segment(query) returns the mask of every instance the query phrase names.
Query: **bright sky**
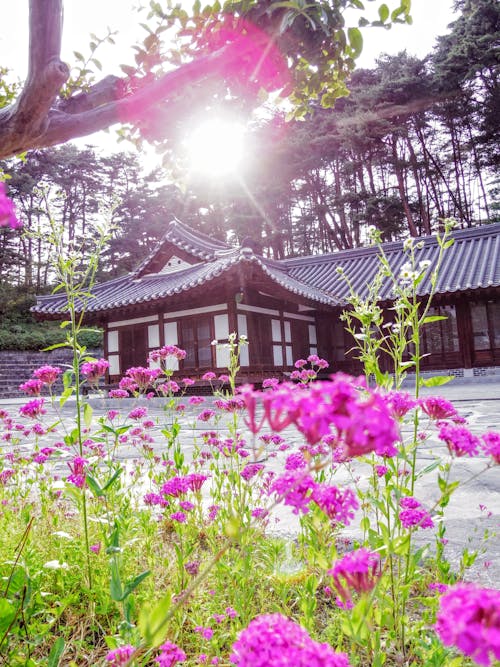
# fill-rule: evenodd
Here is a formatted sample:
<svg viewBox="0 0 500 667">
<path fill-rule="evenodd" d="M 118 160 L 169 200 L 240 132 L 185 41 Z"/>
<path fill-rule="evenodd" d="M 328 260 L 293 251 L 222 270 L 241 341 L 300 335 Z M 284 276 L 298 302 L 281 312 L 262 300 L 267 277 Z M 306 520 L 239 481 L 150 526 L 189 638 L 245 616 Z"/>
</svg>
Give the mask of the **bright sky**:
<svg viewBox="0 0 500 667">
<path fill-rule="evenodd" d="M 138 0 L 65 0 L 65 22 L 62 55 L 62 59 L 70 65 L 74 63 L 73 51 L 77 50 L 87 55 L 91 31 L 99 37 L 106 33 L 107 26 L 119 32 L 115 37 L 116 47 L 104 45 L 96 55 L 103 64 L 103 74 L 121 74 L 119 64 L 134 64 L 132 45 L 143 39 L 146 34 L 138 23 L 145 22 L 145 12 L 139 13 L 133 9 L 139 5 Z M 388 31 L 381 29 L 364 29 L 364 51 L 358 62 L 361 67 L 370 67 L 381 52 L 396 53 L 406 48 L 410 54 L 422 57 L 431 52 L 436 36 L 447 32 L 447 25 L 453 20 L 452 5 L 454 0 L 413 0 L 412 13 L 414 22 L 412 26 L 398 25 Z M 8 12 L 3 12 L 0 28 L 0 64 L 13 70 L 18 77 L 24 78 L 27 68 L 28 32 L 28 0 L 17 0 L 9 3 Z M 117 150 L 116 141 L 110 134 L 100 133 L 84 139 L 83 143 L 98 144 L 109 150 Z M 380 4 L 379 0 L 365 3 L 370 9 Z M 391 9 L 398 4 L 397 0 L 385 0 Z M 360 13 L 354 11 L 355 21 Z M 8 1 L 0 0 L 0 5 Z"/>
</svg>

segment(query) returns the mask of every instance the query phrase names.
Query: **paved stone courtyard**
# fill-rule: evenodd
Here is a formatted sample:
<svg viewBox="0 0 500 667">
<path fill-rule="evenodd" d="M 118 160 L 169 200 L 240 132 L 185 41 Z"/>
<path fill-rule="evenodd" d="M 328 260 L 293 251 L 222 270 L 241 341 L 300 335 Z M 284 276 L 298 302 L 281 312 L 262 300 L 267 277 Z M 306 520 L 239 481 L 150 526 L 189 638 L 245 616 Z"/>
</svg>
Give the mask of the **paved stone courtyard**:
<svg viewBox="0 0 500 667">
<path fill-rule="evenodd" d="M 463 458 L 454 461 L 451 479 L 460 479 L 464 484 L 455 492 L 447 509 L 445 518 L 448 542 L 446 546 L 447 557 L 456 566 L 463 548 L 480 551 L 477 560 L 467 576 L 479 580 L 485 585 L 500 587 L 500 469 L 497 465 L 483 472 L 487 463 L 486 458 L 478 457 L 473 459 Z M 488 430 L 500 431 L 500 382 L 498 378 L 457 379 L 448 385 L 435 389 L 424 389 L 422 394 L 439 394 L 452 401 L 462 416 L 467 417 L 469 428 L 478 435 Z M 207 403 L 190 408 L 181 418 L 181 444 L 187 459 L 192 455 L 194 446 L 203 431 L 213 429 L 209 424 L 197 421 L 196 417 L 211 399 L 207 399 Z M 282 507 L 275 513 L 271 529 L 279 534 L 294 536 L 298 526 L 297 517 Z M 438 496 L 435 472 L 418 480 L 415 495 L 428 507 L 432 507 Z M 421 471 L 434 460 L 436 454 L 447 456 L 446 446 L 434 437 L 423 445 L 418 458 L 418 466 Z M 132 406 L 132 401 L 115 401 L 92 396 L 90 401 L 94 411 L 94 420 L 111 408 L 119 408 L 125 415 Z M 163 399 L 154 399 L 146 403 L 151 418 L 164 422 Z M 335 476 L 335 483 L 339 485 L 351 483 L 352 472 L 341 466 Z M 18 399 L 0 400 L 0 406 L 15 414 L 22 401 Z M 358 464 L 353 468 L 361 486 L 367 482 L 367 467 Z M 135 448 L 125 446 L 120 449 L 120 457 L 125 461 L 138 457 Z M 279 471 L 282 467 L 284 456 L 280 455 L 265 462 L 268 469 Z M 299 444 L 300 439 L 295 429 L 288 429 L 282 434 L 290 444 Z M 61 412 L 69 417 L 73 414 L 74 402 L 68 401 Z M 217 427 L 222 436 L 228 431 L 228 424 L 220 421 Z M 356 538 L 357 529 L 351 527 L 345 531 L 347 537 Z M 431 534 L 420 530 L 419 538 L 424 542 Z M 155 447 L 160 451 L 161 446 L 161 435 Z M 485 542 L 483 538 L 486 530 L 490 538 Z"/>
</svg>

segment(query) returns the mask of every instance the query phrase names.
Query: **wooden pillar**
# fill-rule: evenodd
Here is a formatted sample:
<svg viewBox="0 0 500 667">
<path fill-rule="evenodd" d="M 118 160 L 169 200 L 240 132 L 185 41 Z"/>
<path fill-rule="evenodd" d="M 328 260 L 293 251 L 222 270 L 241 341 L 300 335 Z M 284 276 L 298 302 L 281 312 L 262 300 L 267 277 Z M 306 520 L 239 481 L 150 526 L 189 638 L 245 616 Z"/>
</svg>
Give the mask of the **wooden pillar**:
<svg viewBox="0 0 500 667">
<path fill-rule="evenodd" d="M 469 306 L 469 301 L 462 299 L 456 303 L 457 327 L 462 364 L 464 368 L 472 368 L 474 356 L 474 342 L 471 315 L 471 310 Z"/>
</svg>

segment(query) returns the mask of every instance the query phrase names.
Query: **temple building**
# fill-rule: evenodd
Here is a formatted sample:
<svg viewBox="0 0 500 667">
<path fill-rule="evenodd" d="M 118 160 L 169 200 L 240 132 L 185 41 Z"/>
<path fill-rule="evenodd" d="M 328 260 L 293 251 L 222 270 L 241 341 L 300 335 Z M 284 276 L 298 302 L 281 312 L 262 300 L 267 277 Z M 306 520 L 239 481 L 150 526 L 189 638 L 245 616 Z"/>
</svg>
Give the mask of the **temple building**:
<svg viewBox="0 0 500 667">
<path fill-rule="evenodd" d="M 320 255 L 274 260 L 263 257 L 254 243 L 246 242 L 240 247 L 232 247 L 173 220 L 155 250 L 130 274 L 94 286 L 85 314 L 85 322 L 104 329 L 104 354 L 109 362 L 109 383 L 115 383 L 130 366 L 144 366 L 149 352 L 167 344 L 175 344 L 187 351 L 186 357 L 175 370 L 181 375 L 199 379 L 207 370 L 224 372 L 228 360 L 226 347 L 212 345 L 212 341 L 226 342 L 230 332 L 247 336 L 249 343 L 241 352 L 241 380 L 257 383 L 268 376 L 285 376 L 291 371 L 295 360 L 316 353 L 330 362 L 330 371 L 360 372 L 360 364 L 348 353 L 354 341 L 339 317 L 348 305 L 349 289 L 346 278 L 358 294 L 365 296 L 379 269 L 379 249 L 375 246 Z M 483 369 L 500 365 L 500 223 L 453 232 L 454 243 L 445 252 L 432 303 L 431 314 L 447 316 L 425 325 L 422 334 L 423 367 L 427 369 Z M 431 291 L 431 277 L 440 251 L 435 236 L 414 239 L 416 260 L 429 265 L 417 291 L 423 298 Z M 58 295 L 39 297 L 33 311 L 38 319 L 65 319 L 65 297 Z M 408 259 L 401 241 L 382 245 L 394 275 L 398 276 Z M 380 285 L 379 302 L 390 320 L 394 285 L 387 279 Z"/>
</svg>

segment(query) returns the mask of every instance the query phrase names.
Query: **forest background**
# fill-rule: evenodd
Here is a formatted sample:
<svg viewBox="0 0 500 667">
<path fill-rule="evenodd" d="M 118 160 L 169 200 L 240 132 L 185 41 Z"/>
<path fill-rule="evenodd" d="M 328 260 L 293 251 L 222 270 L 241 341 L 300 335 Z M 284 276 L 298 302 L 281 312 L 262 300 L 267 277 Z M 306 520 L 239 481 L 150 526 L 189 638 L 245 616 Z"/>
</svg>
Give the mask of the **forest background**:
<svg viewBox="0 0 500 667">
<path fill-rule="evenodd" d="M 500 182 L 499 173 L 500 97 L 499 74 L 500 5 L 491 0 L 457 1 L 460 14 L 427 57 L 420 59 L 403 52 L 394 56 L 382 55 L 371 69 L 356 69 L 349 82 L 350 95 L 337 100 L 332 110 L 313 105 L 303 119 L 286 122 L 283 114 L 270 115 L 253 124 L 248 143 L 254 153 L 236 177 L 219 180 L 187 178 L 188 167 L 171 147 L 164 147 L 164 167 L 145 174 L 136 152 L 105 154 L 90 146 L 83 149 L 67 144 L 58 148 L 30 151 L 24 160 L 5 160 L 0 166 L 9 177 L 9 192 L 23 221 L 24 230 L 0 229 L 0 284 L 4 298 L 0 307 L 0 349 L 37 349 L 58 341 L 62 333 L 51 324 L 34 324 L 28 312 L 36 294 L 50 292 L 54 284 L 49 262 L 53 250 L 46 232 L 50 215 L 63 225 L 66 245 L 78 248 L 102 217 L 102 204 L 112 204 L 113 235 L 102 256 L 99 281 L 126 274 L 151 251 L 173 216 L 213 237 L 240 244 L 249 233 L 260 242 L 266 255 L 278 258 L 329 252 L 357 247 L 365 243 L 369 226 L 379 228 L 384 242 L 436 232 L 442 218 L 455 217 L 463 228 L 500 220 Z M 100 344 L 97 334 L 88 344 Z"/>
</svg>

